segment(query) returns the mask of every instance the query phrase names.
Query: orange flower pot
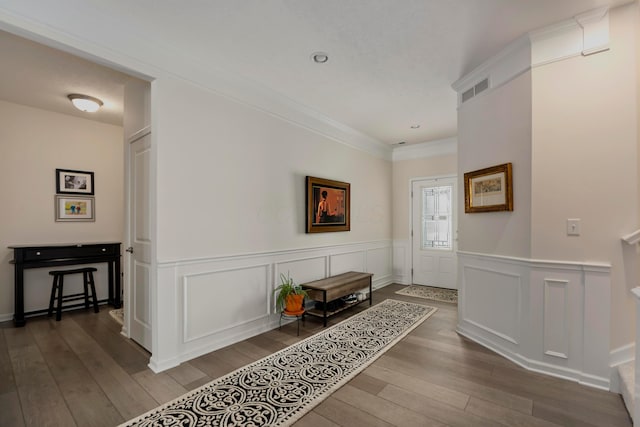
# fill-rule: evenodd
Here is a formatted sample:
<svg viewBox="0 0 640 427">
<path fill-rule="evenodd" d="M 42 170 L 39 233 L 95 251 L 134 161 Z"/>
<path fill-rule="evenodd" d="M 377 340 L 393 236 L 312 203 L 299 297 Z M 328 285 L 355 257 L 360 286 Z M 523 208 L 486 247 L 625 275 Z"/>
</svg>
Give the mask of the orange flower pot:
<svg viewBox="0 0 640 427">
<path fill-rule="evenodd" d="M 304 310 L 302 306 L 304 297 L 304 295 L 291 294 L 286 297 L 286 304 L 285 308 L 284 313 L 288 315 L 298 315 L 303 314 Z"/>
</svg>

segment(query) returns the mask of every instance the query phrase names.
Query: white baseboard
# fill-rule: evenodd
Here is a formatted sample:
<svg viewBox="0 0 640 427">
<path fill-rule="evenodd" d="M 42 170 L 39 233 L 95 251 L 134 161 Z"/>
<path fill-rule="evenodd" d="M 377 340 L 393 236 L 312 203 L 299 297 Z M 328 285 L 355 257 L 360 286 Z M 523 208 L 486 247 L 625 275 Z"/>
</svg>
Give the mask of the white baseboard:
<svg viewBox="0 0 640 427">
<path fill-rule="evenodd" d="M 519 366 L 528 370 L 562 379 L 573 381 L 585 385 L 604 390 L 609 391 L 610 387 L 610 380 L 607 378 L 588 375 L 576 370 L 561 367 L 529 359 L 519 354 L 514 353 L 479 335 L 458 326 L 456 332 L 465 337 L 506 358 Z"/>
<path fill-rule="evenodd" d="M 607 390 L 611 387 L 610 317 L 610 299 L 611 273 L 609 264 L 566 262 L 555 260 L 537 260 L 476 253 L 458 252 L 459 276 L 458 332 L 529 370 Z M 621 348 L 612 355 L 617 360 L 623 360 L 629 353 L 629 348 Z"/>
<path fill-rule="evenodd" d="M 280 282 L 280 273 L 288 274 L 297 283 L 305 283 L 350 271 L 372 272 L 372 289 L 376 290 L 393 283 L 392 259 L 393 255 L 391 241 L 373 241 L 314 248 L 307 248 L 201 259 L 190 259 L 158 263 L 158 287 L 164 290 L 157 304 L 164 317 L 158 320 L 165 329 L 153 335 L 161 341 L 153 344 L 153 354 L 149 365 L 152 370 L 159 372 L 196 357 L 251 337 L 277 327 L 279 318 L 275 317 L 274 290 Z"/>
</svg>

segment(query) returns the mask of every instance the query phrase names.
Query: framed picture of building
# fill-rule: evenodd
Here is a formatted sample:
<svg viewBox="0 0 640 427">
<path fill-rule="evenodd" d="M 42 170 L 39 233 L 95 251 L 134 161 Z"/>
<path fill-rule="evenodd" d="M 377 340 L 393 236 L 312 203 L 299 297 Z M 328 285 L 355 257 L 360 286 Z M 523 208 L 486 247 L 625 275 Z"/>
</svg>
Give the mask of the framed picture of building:
<svg viewBox="0 0 640 427">
<path fill-rule="evenodd" d="M 494 211 L 513 211 L 513 198 L 512 167 L 512 163 L 508 163 L 470 172 L 464 174 L 465 199 L 465 213 L 487 212 Z"/>
</svg>

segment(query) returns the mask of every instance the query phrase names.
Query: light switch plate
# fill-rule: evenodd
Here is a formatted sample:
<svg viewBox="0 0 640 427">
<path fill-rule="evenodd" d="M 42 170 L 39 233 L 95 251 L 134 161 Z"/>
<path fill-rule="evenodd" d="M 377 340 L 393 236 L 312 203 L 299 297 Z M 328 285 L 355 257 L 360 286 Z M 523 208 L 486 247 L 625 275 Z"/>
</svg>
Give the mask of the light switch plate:
<svg viewBox="0 0 640 427">
<path fill-rule="evenodd" d="M 573 218 L 575 219 L 567 219 L 567 235 L 570 236 L 579 236 L 580 234 L 580 221 L 582 221 L 578 218 Z"/>
</svg>

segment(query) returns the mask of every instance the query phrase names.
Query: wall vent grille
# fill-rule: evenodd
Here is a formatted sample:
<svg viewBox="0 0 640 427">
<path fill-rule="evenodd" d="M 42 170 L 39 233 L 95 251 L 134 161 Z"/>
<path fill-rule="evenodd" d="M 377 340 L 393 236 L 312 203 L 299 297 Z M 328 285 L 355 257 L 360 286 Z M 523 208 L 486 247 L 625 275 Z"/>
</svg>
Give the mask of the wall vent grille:
<svg viewBox="0 0 640 427">
<path fill-rule="evenodd" d="M 489 88 L 489 81 L 487 77 L 466 91 L 462 93 L 462 103 L 463 103 Z"/>
</svg>

